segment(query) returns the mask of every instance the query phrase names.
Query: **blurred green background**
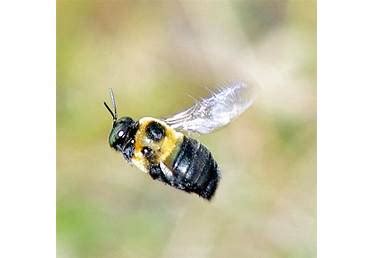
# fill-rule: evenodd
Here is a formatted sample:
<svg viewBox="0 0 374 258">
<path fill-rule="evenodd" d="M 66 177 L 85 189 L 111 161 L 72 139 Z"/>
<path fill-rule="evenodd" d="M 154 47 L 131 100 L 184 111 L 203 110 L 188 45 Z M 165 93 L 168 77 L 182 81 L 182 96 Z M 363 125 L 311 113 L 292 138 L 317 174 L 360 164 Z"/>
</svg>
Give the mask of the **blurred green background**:
<svg viewBox="0 0 374 258">
<path fill-rule="evenodd" d="M 255 0 L 241 1 L 125 1 L 57 0 L 57 254 L 59 258 L 72 257 L 180 257 L 316 257 L 316 1 Z M 206 97 L 209 88 L 214 88 L 232 80 L 255 81 L 262 89 L 253 107 L 230 125 L 211 134 L 198 137 L 213 153 L 222 170 L 222 179 L 213 201 L 209 202 L 153 181 L 137 169 L 126 164 L 122 157 L 109 148 L 107 141 L 112 122 L 109 114 L 103 105 L 103 100 L 109 101 L 108 88 L 114 89 L 120 114 L 138 119 L 144 116 L 163 117 L 184 109 L 193 104 L 193 98 Z"/>
</svg>

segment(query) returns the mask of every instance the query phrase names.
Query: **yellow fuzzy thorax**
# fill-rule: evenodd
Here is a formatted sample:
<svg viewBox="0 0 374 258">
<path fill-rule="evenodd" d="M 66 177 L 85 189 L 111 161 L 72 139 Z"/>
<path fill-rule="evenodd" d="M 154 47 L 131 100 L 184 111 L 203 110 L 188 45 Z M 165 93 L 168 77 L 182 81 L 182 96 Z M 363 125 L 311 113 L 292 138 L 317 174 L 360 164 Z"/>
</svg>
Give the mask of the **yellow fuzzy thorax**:
<svg viewBox="0 0 374 258">
<path fill-rule="evenodd" d="M 155 152 L 156 156 L 156 160 L 159 162 L 163 162 L 167 165 L 170 165 L 170 163 L 173 159 L 180 144 L 183 140 L 183 134 L 174 130 L 164 122 L 160 120 L 154 118 L 148 117 L 144 117 L 139 120 L 139 127 L 136 133 L 135 138 L 135 146 L 134 155 L 132 159 L 132 163 L 137 167 L 143 171 L 148 173 L 148 163 L 147 159 L 143 157 L 142 149 L 145 147 L 149 147 Z M 153 121 L 160 123 L 164 127 L 165 131 L 165 137 L 158 142 L 153 141 L 147 137 L 146 130 L 148 124 Z"/>
</svg>

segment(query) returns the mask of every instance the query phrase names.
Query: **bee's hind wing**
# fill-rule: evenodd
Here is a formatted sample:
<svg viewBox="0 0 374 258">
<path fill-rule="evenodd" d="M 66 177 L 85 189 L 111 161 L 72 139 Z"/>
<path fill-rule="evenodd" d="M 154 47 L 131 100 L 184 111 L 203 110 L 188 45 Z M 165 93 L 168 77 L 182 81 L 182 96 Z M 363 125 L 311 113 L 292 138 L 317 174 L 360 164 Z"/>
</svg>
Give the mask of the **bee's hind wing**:
<svg viewBox="0 0 374 258">
<path fill-rule="evenodd" d="M 176 114 L 163 120 L 174 129 L 183 131 L 203 134 L 207 134 L 220 127 L 225 126 L 251 106 L 256 97 L 257 88 L 252 85 L 251 86 L 244 82 L 236 82 L 227 85 L 219 90 L 212 92 L 211 96 L 202 99 L 186 110 Z"/>
</svg>

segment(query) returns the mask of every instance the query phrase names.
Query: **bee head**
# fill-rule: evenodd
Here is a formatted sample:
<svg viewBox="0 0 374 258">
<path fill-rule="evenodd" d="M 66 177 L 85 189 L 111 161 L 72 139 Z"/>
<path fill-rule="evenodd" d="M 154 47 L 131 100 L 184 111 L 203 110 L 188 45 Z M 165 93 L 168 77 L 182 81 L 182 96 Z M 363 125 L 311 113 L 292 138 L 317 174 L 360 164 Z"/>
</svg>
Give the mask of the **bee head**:
<svg viewBox="0 0 374 258">
<path fill-rule="evenodd" d="M 109 135 L 109 145 L 113 148 L 119 151 L 122 151 L 126 146 L 133 138 L 136 132 L 138 125 L 139 124 L 132 119 L 133 118 L 128 117 L 124 117 L 117 120 L 113 123 L 113 126 L 111 131 Z"/>
<path fill-rule="evenodd" d="M 114 97 L 113 91 L 110 89 L 110 94 L 114 110 L 114 112 L 110 109 L 108 105 L 104 102 L 105 107 L 106 107 L 112 116 L 113 120 L 113 124 L 112 129 L 109 135 L 109 145 L 118 151 L 123 151 L 126 146 L 133 138 L 136 132 L 138 125 L 139 124 L 129 117 L 123 117 L 118 120 L 117 115 L 116 103 Z"/>
</svg>

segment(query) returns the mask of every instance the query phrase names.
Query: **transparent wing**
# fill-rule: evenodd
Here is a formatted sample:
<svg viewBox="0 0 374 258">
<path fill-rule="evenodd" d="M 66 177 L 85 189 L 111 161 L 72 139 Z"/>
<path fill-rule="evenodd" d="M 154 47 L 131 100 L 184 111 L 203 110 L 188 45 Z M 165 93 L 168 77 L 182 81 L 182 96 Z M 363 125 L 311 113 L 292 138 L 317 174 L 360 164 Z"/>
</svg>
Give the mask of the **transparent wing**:
<svg viewBox="0 0 374 258">
<path fill-rule="evenodd" d="M 216 91 L 212 92 L 211 96 L 202 99 L 186 110 L 164 120 L 168 124 L 174 129 L 197 133 L 205 134 L 209 133 L 218 128 L 226 125 L 242 113 L 251 106 L 256 96 L 256 91 L 255 87 L 243 82 L 236 82 L 227 85 Z"/>
</svg>

